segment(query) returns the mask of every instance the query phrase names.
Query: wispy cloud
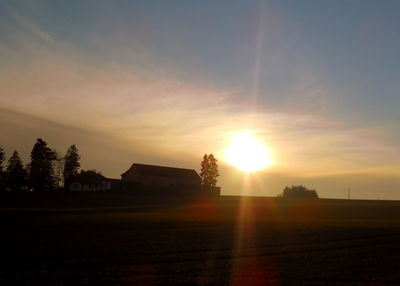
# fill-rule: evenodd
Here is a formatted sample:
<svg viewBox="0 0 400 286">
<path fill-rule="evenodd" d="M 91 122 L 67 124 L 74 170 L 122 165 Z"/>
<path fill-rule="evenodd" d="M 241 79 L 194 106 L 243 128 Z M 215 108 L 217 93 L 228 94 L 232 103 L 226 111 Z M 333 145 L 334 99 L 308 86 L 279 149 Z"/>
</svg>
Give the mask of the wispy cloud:
<svg viewBox="0 0 400 286">
<path fill-rule="evenodd" d="M 72 126 L 81 126 L 87 129 L 98 131 L 123 141 L 147 146 L 149 151 L 172 156 L 191 156 L 195 157 L 204 152 L 215 152 L 222 156 L 224 147 L 228 144 L 229 137 L 235 132 L 248 129 L 253 130 L 273 151 L 277 168 L 314 174 L 340 172 L 386 167 L 397 168 L 397 163 L 392 159 L 398 148 L 385 141 L 383 136 L 374 136 L 374 130 L 348 128 L 343 122 L 330 120 L 310 113 L 276 110 L 271 106 L 261 106 L 255 112 L 244 98 L 237 98 L 233 91 L 201 87 L 171 79 L 146 74 L 131 70 L 115 70 L 111 68 L 101 69 L 73 64 L 61 59 L 55 63 L 53 58 L 51 63 L 44 62 L 17 72 L 2 71 L 0 82 L 0 103 L 3 107 L 48 119 Z"/>
</svg>

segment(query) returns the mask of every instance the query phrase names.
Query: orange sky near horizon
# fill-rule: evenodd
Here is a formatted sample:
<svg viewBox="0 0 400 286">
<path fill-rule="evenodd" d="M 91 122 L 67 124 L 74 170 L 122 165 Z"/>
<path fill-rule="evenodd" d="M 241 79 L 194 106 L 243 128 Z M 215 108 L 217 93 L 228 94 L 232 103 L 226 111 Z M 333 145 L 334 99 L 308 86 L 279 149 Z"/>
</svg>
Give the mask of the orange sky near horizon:
<svg viewBox="0 0 400 286">
<path fill-rule="evenodd" d="M 397 118 L 396 96 L 385 95 L 385 100 L 380 100 L 381 92 L 371 95 L 361 89 L 366 80 L 356 88 L 342 81 L 339 86 L 332 83 L 338 74 L 327 74 L 334 67 L 327 56 L 318 58 L 302 37 L 302 30 L 287 13 L 274 14 L 269 6 L 257 10 L 258 2 L 240 21 L 233 17 L 220 18 L 217 10 L 209 9 L 204 13 L 218 24 L 212 30 L 181 14 L 179 9 L 144 11 L 145 7 L 128 6 L 129 16 L 119 7 L 104 3 L 96 8 L 99 13 L 83 8 L 79 16 L 74 9 L 65 11 L 50 1 L 34 7 L 10 3 L 0 8 L 0 108 L 0 144 L 10 156 L 13 150 L 18 150 L 25 164 L 29 162 L 29 155 L 36 138 L 41 138 L 60 153 L 64 153 L 69 145 L 76 144 L 82 157 L 82 169 L 99 169 L 105 176 L 117 178 L 134 162 L 199 169 L 203 153 L 213 153 L 219 161 L 220 173 L 219 183 L 223 194 L 237 195 L 243 192 L 241 187 L 246 176 L 251 179 L 251 189 L 246 195 L 276 196 L 286 185 L 301 184 L 317 190 L 321 197 L 346 198 L 349 185 L 355 199 L 400 199 L 400 153 Z M 224 160 L 232 136 L 250 130 L 270 152 L 272 165 L 247 175 Z M 348 107 L 355 111 L 346 118 L 340 111 Z M 139 10 L 145 17 L 130 17 Z M 179 13 L 176 18 L 163 13 Z M 352 73 L 354 81 L 361 71 Z M 46 18 L 59 24 L 50 25 Z M 245 10 L 237 8 L 233 15 Z"/>
</svg>

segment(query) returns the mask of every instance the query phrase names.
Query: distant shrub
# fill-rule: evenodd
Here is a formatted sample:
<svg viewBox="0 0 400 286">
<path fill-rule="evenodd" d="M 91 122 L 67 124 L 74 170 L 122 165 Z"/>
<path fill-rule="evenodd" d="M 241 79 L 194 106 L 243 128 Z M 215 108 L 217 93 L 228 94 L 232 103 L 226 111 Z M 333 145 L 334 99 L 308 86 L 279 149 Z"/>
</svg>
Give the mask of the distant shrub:
<svg viewBox="0 0 400 286">
<path fill-rule="evenodd" d="M 317 194 L 316 190 L 311 190 L 301 185 L 296 186 L 292 185 L 291 187 L 286 186 L 284 189 L 282 195 L 281 193 L 281 197 L 292 198 L 318 198 L 318 194 Z"/>
</svg>

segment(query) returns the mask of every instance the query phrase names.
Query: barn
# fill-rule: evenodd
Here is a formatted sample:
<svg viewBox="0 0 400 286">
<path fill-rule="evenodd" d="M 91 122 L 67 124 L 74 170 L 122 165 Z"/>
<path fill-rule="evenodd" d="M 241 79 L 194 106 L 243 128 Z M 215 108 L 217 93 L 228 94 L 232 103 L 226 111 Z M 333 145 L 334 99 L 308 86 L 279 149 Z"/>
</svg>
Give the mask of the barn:
<svg viewBox="0 0 400 286">
<path fill-rule="evenodd" d="M 141 164 L 133 163 L 129 169 L 121 175 L 122 182 L 129 183 L 135 183 L 142 186 L 147 187 L 201 187 L 201 179 L 197 172 L 193 169 L 188 169 L 171 167 L 152 165 Z"/>
</svg>

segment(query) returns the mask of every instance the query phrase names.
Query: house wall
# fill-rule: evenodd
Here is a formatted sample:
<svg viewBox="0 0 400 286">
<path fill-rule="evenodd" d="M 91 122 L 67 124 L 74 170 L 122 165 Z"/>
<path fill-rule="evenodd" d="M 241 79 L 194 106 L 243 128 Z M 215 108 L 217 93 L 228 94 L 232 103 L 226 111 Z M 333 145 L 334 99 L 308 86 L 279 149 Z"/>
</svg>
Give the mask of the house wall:
<svg viewBox="0 0 400 286">
<path fill-rule="evenodd" d="M 70 191 L 73 192 L 82 192 L 80 191 L 89 192 L 103 191 L 107 191 L 111 190 L 111 182 L 102 182 L 102 184 L 82 184 L 78 182 L 73 182 L 75 183 L 70 184 Z"/>
<path fill-rule="evenodd" d="M 74 192 L 79 191 L 77 192 L 82 191 L 82 185 L 80 183 L 74 182 L 75 183 L 71 183 L 69 187 L 70 189 L 70 191 Z"/>
</svg>

